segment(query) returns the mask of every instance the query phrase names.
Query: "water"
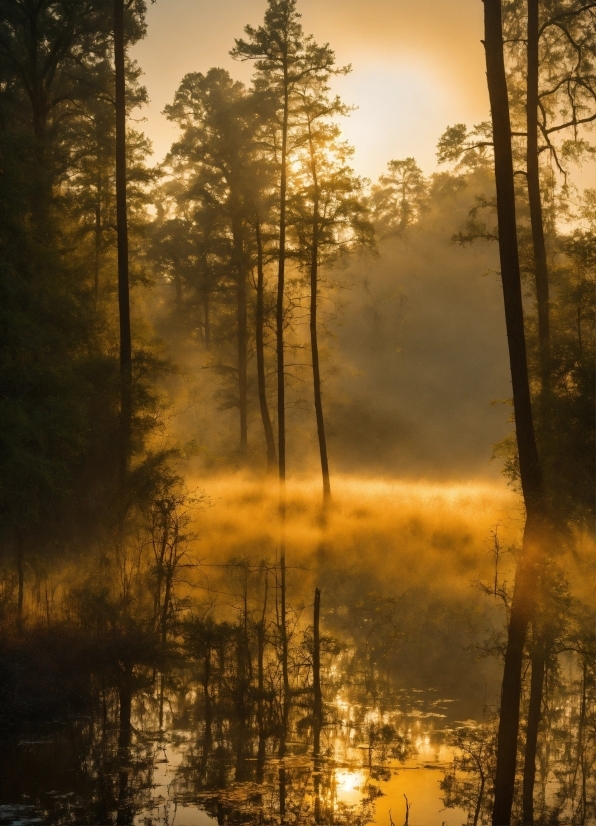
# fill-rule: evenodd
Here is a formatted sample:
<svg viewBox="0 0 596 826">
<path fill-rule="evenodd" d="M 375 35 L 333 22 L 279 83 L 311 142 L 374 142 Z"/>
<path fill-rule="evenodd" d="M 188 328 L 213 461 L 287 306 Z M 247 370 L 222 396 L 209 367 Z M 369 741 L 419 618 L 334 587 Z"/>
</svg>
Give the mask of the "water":
<svg viewBox="0 0 596 826">
<path fill-rule="evenodd" d="M 148 693 L 137 699 L 133 722 L 134 732 L 130 748 L 118 748 L 118 729 L 97 719 L 79 718 L 29 729 L 4 744 L 1 760 L 0 824 L 134 824 L 138 826 L 206 826 L 217 823 L 319 823 L 390 824 L 390 817 L 401 826 L 405 816 L 405 794 L 410 805 L 410 824 L 460 824 L 466 820 L 462 809 L 443 810 L 440 782 L 453 760 L 453 748 L 448 745 L 450 704 L 423 693 L 403 694 L 395 707 L 383 710 L 353 702 L 349 691 L 343 691 L 327 706 L 321 758 L 313 759 L 308 727 L 300 724 L 305 709 L 293 708 L 293 728 L 284 759 L 278 759 L 279 739 L 272 737 L 263 743 L 237 720 L 215 716 L 208 732 L 193 687 L 166 698 L 165 728 L 158 730 L 159 698 Z"/>
<path fill-rule="evenodd" d="M 499 594 L 511 586 L 520 519 L 512 495 L 498 484 L 432 484 L 337 478 L 332 509 L 322 521 L 318 486 L 294 479 L 289 487 L 286 532 L 291 710 L 284 729 L 277 486 L 240 477 L 210 480 L 210 506 L 199 497 L 194 511 L 187 502 L 177 516 L 176 545 L 170 525 L 162 538 L 150 525 L 126 545 L 86 557 L 84 565 L 51 574 L 60 585 L 52 602 L 38 587 L 26 595 L 25 636 L 6 639 L 3 663 L 9 679 L 2 722 L 11 706 L 27 723 L 7 734 L 0 747 L 0 824 L 114 824 L 200 826 L 211 824 L 313 824 L 403 826 L 424 826 L 472 824 L 480 788 L 478 764 L 489 779 L 494 769 L 494 722 L 501 672 L 497 649 L 507 615 Z M 593 662 L 578 652 L 558 655 L 549 665 L 535 797 L 543 824 L 593 824 L 596 807 L 595 685 Z M 314 758 L 313 666 L 313 592 L 321 588 L 321 674 L 325 712 L 320 754 Z M 166 546 L 174 550 L 169 598 L 154 550 Z M 569 557 L 565 568 L 578 595 L 586 581 L 582 560 Z M 132 693 L 132 737 L 122 716 L 122 691 Z M 490 822 L 490 780 L 483 792 L 478 824 Z M 497 529 L 501 551 L 494 553 Z"/>
</svg>

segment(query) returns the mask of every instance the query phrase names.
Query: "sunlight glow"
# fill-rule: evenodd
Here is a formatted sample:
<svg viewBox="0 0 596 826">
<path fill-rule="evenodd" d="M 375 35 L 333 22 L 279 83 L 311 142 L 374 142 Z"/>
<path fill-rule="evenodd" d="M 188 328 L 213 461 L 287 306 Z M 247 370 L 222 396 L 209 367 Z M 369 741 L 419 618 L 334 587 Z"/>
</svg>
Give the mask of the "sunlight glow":
<svg viewBox="0 0 596 826">
<path fill-rule="evenodd" d="M 338 798 L 344 801 L 354 793 L 359 791 L 366 780 L 362 771 L 341 770 L 336 773 L 335 779 Z"/>
</svg>

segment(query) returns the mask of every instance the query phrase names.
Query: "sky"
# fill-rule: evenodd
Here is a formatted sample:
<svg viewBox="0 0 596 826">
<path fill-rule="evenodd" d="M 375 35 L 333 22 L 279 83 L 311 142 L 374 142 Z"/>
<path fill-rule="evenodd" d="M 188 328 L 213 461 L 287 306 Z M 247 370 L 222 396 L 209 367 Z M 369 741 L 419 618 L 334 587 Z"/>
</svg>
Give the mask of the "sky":
<svg viewBox="0 0 596 826">
<path fill-rule="evenodd" d="M 313 34 L 318 43 L 328 42 L 335 51 L 339 65 L 352 64 L 352 73 L 335 81 L 335 89 L 346 103 L 358 107 L 342 125 L 345 138 L 357 149 L 353 165 L 358 173 L 374 180 L 383 172 L 389 160 L 413 156 L 427 174 L 437 169 L 435 154 L 437 140 L 447 126 L 458 122 L 477 123 L 488 118 L 488 102 L 485 84 L 481 0 L 298 0 L 305 34 Z M 161 113 L 166 103 L 170 103 L 184 74 L 194 71 L 204 72 L 213 66 L 226 67 L 235 77 L 248 83 L 252 66 L 232 60 L 228 55 L 236 37 L 240 37 L 246 24 L 258 25 L 262 20 L 267 0 L 158 0 L 148 8 L 148 36 L 131 51 L 143 69 L 151 103 L 142 113 L 146 120 L 142 127 L 152 141 L 156 160 L 163 159 L 177 132 Z"/>
</svg>

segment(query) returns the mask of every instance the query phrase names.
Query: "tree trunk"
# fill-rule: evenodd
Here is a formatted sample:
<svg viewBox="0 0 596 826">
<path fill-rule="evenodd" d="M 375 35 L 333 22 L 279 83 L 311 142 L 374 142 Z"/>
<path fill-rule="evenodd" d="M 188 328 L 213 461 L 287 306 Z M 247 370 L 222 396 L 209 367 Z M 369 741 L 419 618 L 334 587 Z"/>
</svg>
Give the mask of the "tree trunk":
<svg viewBox="0 0 596 826">
<path fill-rule="evenodd" d="M 165 676 L 163 672 L 160 675 L 159 703 L 159 728 L 160 732 L 163 732 L 163 714 L 164 708 L 165 686 Z"/>
<path fill-rule="evenodd" d="M 247 668 L 248 683 L 251 684 L 253 680 L 253 666 L 250 642 L 249 621 L 248 596 L 248 585 L 245 585 L 243 604 L 243 632 L 244 652 Z"/>
<path fill-rule="evenodd" d="M 98 183 L 97 199 L 95 209 L 95 249 L 94 272 L 94 297 L 95 307 L 97 308 L 99 293 L 100 261 L 101 251 L 101 193 L 99 184 Z"/>
<path fill-rule="evenodd" d="M 533 246 L 537 303 L 542 401 L 541 405 L 543 417 L 548 415 L 548 402 L 550 390 L 551 378 L 549 299 L 549 278 L 542 209 L 539 169 L 538 136 L 539 72 L 539 0 L 528 0 L 527 49 L 527 182 Z"/>
<path fill-rule="evenodd" d="M 121 418 L 120 470 L 121 482 L 123 488 L 127 476 L 131 447 L 132 405 L 132 363 L 129 282 L 129 264 L 127 206 L 126 137 L 125 62 L 124 23 L 124 0 L 114 0 L 114 44 L 115 78 L 116 140 L 116 195 L 119 324 L 120 330 Z"/>
<path fill-rule="evenodd" d="M 203 295 L 204 330 L 205 347 L 208 352 L 210 350 L 211 340 L 210 315 L 209 291 L 205 288 Z"/>
<path fill-rule="evenodd" d="M 264 768 L 266 744 L 266 737 L 264 707 L 264 663 L 265 641 L 265 610 L 264 610 L 263 617 L 259 622 L 257 628 L 257 705 L 258 742 L 257 763 L 257 783 L 262 782 L 264 774 Z"/>
<path fill-rule="evenodd" d="M 161 610 L 161 595 L 164 573 L 165 556 L 169 534 L 169 518 L 166 511 L 164 515 L 162 530 L 162 535 L 156 569 L 156 589 L 154 599 L 154 628 L 159 626 Z"/>
<path fill-rule="evenodd" d="M 264 661 L 265 639 L 265 632 L 264 621 L 259 621 L 257 628 L 257 720 L 259 733 L 259 737 L 263 736 L 264 730 Z"/>
<path fill-rule="evenodd" d="M 205 771 L 207 766 L 208 757 L 212 747 L 212 728 L 213 716 L 212 701 L 209 689 L 211 676 L 211 658 L 212 652 L 211 645 L 207 641 L 204 657 L 204 670 L 202 682 L 204 702 L 205 706 L 204 713 L 205 728 L 202 761 L 202 770 Z"/>
<path fill-rule="evenodd" d="M 494 826 L 510 825 L 515 778 L 523 654 L 528 625 L 535 605 L 534 591 L 537 581 L 537 564 L 541 551 L 540 545 L 544 535 L 545 512 L 541 470 L 535 439 L 528 375 L 517 237 L 513 164 L 509 107 L 504 60 L 501 11 L 501 0 L 484 0 L 485 45 L 488 88 L 493 129 L 500 261 L 513 396 L 515 422 L 521 481 L 527 517 L 512 599 L 502 686 L 501 707 L 497 745 L 497 760 L 493 817 Z"/>
<path fill-rule="evenodd" d="M 205 718 L 211 718 L 211 697 L 209 692 L 209 688 L 211 675 L 211 648 L 209 644 L 207 644 L 205 653 L 204 662 L 203 689 L 203 693 L 205 704 Z"/>
<path fill-rule="evenodd" d="M 278 778 L 279 776 L 279 799 L 280 821 L 282 825 L 286 823 L 286 770 L 283 766 L 279 768 Z"/>
<path fill-rule="evenodd" d="M 472 826 L 478 826 L 481 811 L 485 785 L 486 781 L 485 777 L 481 775 L 480 787 L 476 804 Z"/>
<path fill-rule="evenodd" d="M 538 733 L 541 716 L 542 694 L 543 690 L 545 667 L 545 651 L 541 639 L 536 639 L 536 649 L 532 653 L 531 674 L 531 681 L 527 728 L 526 733 L 525 755 L 523 781 L 523 820 L 524 826 L 533 826 L 534 820 L 534 789 L 536 769 L 536 761 Z"/>
<path fill-rule="evenodd" d="M 175 290 L 176 312 L 181 314 L 183 305 L 182 298 L 182 280 L 179 273 L 177 269 L 177 262 L 174 267 L 173 281 Z"/>
<path fill-rule="evenodd" d="M 258 390 L 261 415 L 265 436 L 267 452 L 267 473 L 273 472 L 277 463 L 277 456 L 273 430 L 268 407 L 266 391 L 264 340 L 264 276 L 263 253 L 260 219 L 257 212 L 255 226 L 257 249 L 257 280 L 256 313 L 256 349 Z"/>
<path fill-rule="evenodd" d="M 320 755 L 320 739 L 322 723 L 322 701 L 321 678 L 320 643 L 320 589 L 316 587 L 314 601 L 313 640 L 313 721 L 314 743 L 313 753 L 316 760 Z"/>
<path fill-rule="evenodd" d="M 310 331 L 313 377 L 314 398 L 323 485 L 323 505 L 325 510 L 329 502 L 331 494 L 327 449 L 322 402 L 318 344 L 317 321 L 318 273 L 319 239 L 319 194 L 316 163 L 312 138 L 309 133 L 310 159 L 314 190 L 310 284 Z"/>
<path fill-rule="evenodd" d="M 162 608 L 161 622 L 160 624 L 162 651 L 165 651 L 166 641 L 167 643 L 168 614 L 171 597 L 172 581 L 174 572 L 173 569 L 173 564 L 168 566 L 165 578 L 165 585 L 164 600 Z"/>
<path fill-rule="evenodd" d="M 133 811 L 130 802 L 129 775 L 129 771 L 125 769 L 121 769 L 118 774 L 119 778 L 119 787 L 117 811 L 117 815 L 116 822 L 117 826 L 130 826 L 133 822 Z"/>
<path fill-rule="evenodd" d="M 119 748 L 121 751 L 129 749 L 131 741 L 132 683 L 132 666 L 128 665 L 123 669 L 119 691 Z"/>
<path fill-rule="evenodd" d="M 532 234 L 536 297 L 537 301 L 541 391 L 540 396 L 540 414 L 543 438 L 548 438 L 550 410 L 551 370 L 549 301 L 549 278 L 542 209 L 540 182 L 538 142 L 539 132 L 539 0 L 528 0 L 527 39 L 527 156 L 526 164 L 528 195 Z M 538 647 L 532 656 L 532 670 L 528 722 L 526 737 L 523 783 L 523 824 L 534 824 L 534 792 L 538 730 L 540 720 L 544 679 L 545 660 L 544 641 L 536 639 Z"/>
<path fill-rule="evenodd" d="M 321 782 L 320 767 L 315 765 L 313 773 L 313 785 L 314 807 L 314 820 L 315 824 L 321 824 L 321 797 L 320 790 Z"/>
<path fill-rule="evenodd" d="M 268 571 L 265 569 L 265 585 L 262 615 L 257 627 L 257 717 L 259 741 L 258 745 L 257 768 L 257 782 L 262 782 L 263 775 L 266 744 L 266 732 L 264 708 L 265 698 L 265 666 L 264 659 L 266 640 L 266 620 L 268 596 Z"/>
<path fill-rule="evenodd" d="M 287 76 L 287 67 L 284 67 L 284 99 L 281 160 L 280 195 L 279 254 L 276 317 L 277 371 L 278 406 L 278 457 L 279 477 L 282 490 L 282 497 L 285 497 L 286 457 L 285 430 L 285 384 L 284 361 L 284 300 L 285 278 L 286 214 L 287 186 L 287 151 L 289 104 L 289 80 Z M 282 498 L 283 515 L 285 518 L 285 502 Z"/>
<path fill-rule="evenodd" d="M 238 345 L 238 382 L 240 425 L 240 454 L 245 457 L 247 450 L 247 319 L 246 294 L 246 266 L 242 233 L 242 222 L 237 213 L 237 208 L 233 207 L 234 213 L 232 224 L 236 263 L 237 281 L 237 323 Z"/>
<path fill-rule="evenodd" d="M 280 616 L 280 629 L 282 653 L 283 702 L 283 730 L 280 742 L 280 757 L 283 757 L 285 753 L 287 732 L 288 728 L 290 705 L 290 693 L 288 659 L 288 642 L 286 618 L 286 574 L 285 551 L 285 537 L 282 538 L 283 543 L 284 553 L 280 558 L 281 597 Z"/>
<path fill-rule="evenodd" d="M 284 295 L 285 273 L 286 216 L 287 180 L 287 151 L 289 104 L 289 80 L 286 64 L 284 70 L 284 99 L 282 133 L 282 148 L 281 155 L 279 257 L 276 316 L 278 415 L 278 460 L 280 491 L 279 509 L 280 515 L 280 560 L 281 582 L 281 610 L 280 625 L 282 649 L 283 697 L 283 734 L 280 744 L 280 757 L 285 753 L 287 729 L 289 717 L 290 697 L 288 662 L 288 644 L 286 606 L 286 539 L 285 532 L 286 510 L 286 490 L 285 396 L 284 347 Z"/>
<path fill-rule="evenodd" d="M 586 708 L 587 704 L 587 655 L 584 653 L 582 667 L 582 674 L 580 710 L 578 729 L 578 761 L 580 765 L 581 779 L 581 798 L 582 804 L 580 824 L 585 824 L 587 816 L 587 771 L 585 751 Z"/>
<path fill-rule="evenodd" d="M 165 654 L 165 649 L 167 641 L 168 621 L 168 615 L 170 608 L 174 586 L 174 579 L 179 559 L 178 553 L 179 533 L 179 527 L 177 523 L 174 523 L 171 536 L 171 541 L 169 557 L 165 569 L 165 583 L 164 600 L 162 608 L 161 627 L 161 636 L 162 650 Z"/>
<path fill-rule="evenodd" d="M 18 583 L 17 606 L 17 631 L 20 636 L 23 630 L 24 587 L 24 540 L 20 530 L 16 532 L 15 544 L 16 556 L 16 564 Z"/>
<path fill-rule="evenodd" d="M 500 0 L 484 0 L 485 11 L 487 75 L 493 124 L 499 236 L 499 248 L 510 365 L 514 402 L 514 411 L 522 490 L 528 512 L 543 512 L 542 474 L 536 445 L 529 387 L 517 237 L 511 132 L 503 53 Z"/>
</svg>

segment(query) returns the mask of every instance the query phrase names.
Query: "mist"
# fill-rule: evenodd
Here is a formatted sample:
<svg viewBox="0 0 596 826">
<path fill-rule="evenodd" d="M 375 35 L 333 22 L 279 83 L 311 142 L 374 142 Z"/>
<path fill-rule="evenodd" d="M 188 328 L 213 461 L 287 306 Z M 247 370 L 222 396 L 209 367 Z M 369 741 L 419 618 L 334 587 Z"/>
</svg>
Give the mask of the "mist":
<svg viewBox="0 0 596 826">
<path fill-rule="evenodd" d="M 596 191 L 585 186 L 593 164 L 595 12 L 590 3 L 562 2 L 350 3 L 279 0 L 147 4 L 142 0 L 34 3 L 4 0 L 0 25 L 0 825 L 244 826 L 588 826 L 596 822 L 595 344 Z"/>
</svg>

